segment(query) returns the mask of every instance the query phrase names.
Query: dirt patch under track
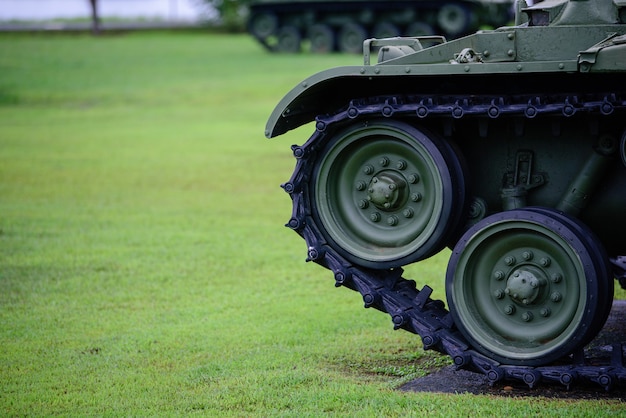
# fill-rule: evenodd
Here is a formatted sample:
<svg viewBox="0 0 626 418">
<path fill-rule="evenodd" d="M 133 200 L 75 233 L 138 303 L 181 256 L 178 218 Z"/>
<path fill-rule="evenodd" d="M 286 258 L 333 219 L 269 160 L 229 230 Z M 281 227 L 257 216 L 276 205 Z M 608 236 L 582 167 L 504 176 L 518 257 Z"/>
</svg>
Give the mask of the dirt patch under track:
<svg viewBox="0 0 626 418">
<path fill-rule="evenodd" d="M 456 370 L 454 366 L 449 366 L 424 377 L 412 381 L 403 385 L 399 390 L 419 392 L 458 393 L 482 394 L 498 396 L 537 397 L 576 399 L 613 399 L 626 401 L 626 388 L 615 387 L 610 392 L 597 385 L 576 383 L 569 390 L 564 386 L 552 383 L 542 383 L 531 389 L 526 385 L 516 382 L 499 382 L 491 386 L 484 375 L 463 370 Z M 603 329 L 593 341 L 586 350 L 586 357 L 606 362 L 610 357 L 610 348 L 613 343 L 622 342 L 626 345 L 626 301 L 620 300 L 614 302 L 610 315 Z"/>
</svg>

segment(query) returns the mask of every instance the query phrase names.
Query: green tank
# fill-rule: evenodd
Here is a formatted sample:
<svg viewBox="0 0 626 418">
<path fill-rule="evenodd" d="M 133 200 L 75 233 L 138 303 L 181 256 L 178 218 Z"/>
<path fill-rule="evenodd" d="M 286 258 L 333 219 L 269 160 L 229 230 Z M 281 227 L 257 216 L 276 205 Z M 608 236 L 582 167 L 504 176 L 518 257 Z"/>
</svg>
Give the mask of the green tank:
<svg viewBox="0 0 626 418">
<path fill-rule="evenodd" d="M 297 163 L 291 179 L 282 185 L 294 203 L 288 226 L 305 239 L 308 258 L 333 272 L 336 284 L 362 293 L 364 304 L 390 314 L 394 327 L 420 334 L 424 347 L 448 354 L 458 367 L 484 373 L 491 383 L 504 379 L 521 380 L 532 387 L 540 381 L 555 381 L 568 386 L 577 381 L 593 382 L 607 389 L 626 383 L 622 342 L 613 342 L 609 364 L 587 364 L 585 349 L 604 325 L 612 305 L 615 281 L 626 284 L 626 0 L 547 0 L 531 6 L 518 3 L 515 25 L 477 33 L 448 42 L 442 37 L 368 39 L 364 43 L 363 64 L 325 70 L 302 81 L 282 99 L 269 118 L 264 135 L 271 138 L 312 121 L 313 135 L 302 145 L 291 146 Z M 404 278 L 402 266 L 428 259 L 447 247 L 452 250 L 445 278 L 447 303 L 431 299 L 431 287 L 417 288 L 414 280 Z M 425 42 L 437 43 L 424 49 Z"/>
<path fill-rule="evenodd" d="M 513 0 L 340 0 L 336 1 L 322 0 L 253 0 L 249 7 L 248 32 L 270 51 L 287 52 L 299 52 L 304 44 L 308 44 L 312 52 L 325 53 L 337 50 L 350 53 L 361 53 L 363 41 L 369 37 L 384 38 L 402 35 L 409 36 L 441 34 L 451 38 L 456 38 L 473 32 L 483 25 L 498 27 L 509 23 L 512 19 L 512 8 Z"/>
</svg>

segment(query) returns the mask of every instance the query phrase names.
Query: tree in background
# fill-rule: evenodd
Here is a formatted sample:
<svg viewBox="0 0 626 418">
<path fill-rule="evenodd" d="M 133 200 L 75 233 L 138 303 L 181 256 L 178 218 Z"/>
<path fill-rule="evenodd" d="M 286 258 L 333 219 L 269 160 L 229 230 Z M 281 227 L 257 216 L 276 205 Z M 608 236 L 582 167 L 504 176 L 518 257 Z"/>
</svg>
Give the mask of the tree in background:
<svg viewBox="0 0 626 418">
<path fill-rule="evenodd" d="M 252 0 L 201 0 L 206 3 L 207 3 L 219 12 L 221 26 L 228 31 L 240 31 L 244 30 L 248 13 L 248 7 L 251 1 Z"/>
<path fill-rule="evenodd" d="M 91 8 L 92 30 L 93 35 L 98 35 L 100 32 L 100 23 L 98 13 L 97 4 L 97 0 L 89 0 Z"/>
</svg>

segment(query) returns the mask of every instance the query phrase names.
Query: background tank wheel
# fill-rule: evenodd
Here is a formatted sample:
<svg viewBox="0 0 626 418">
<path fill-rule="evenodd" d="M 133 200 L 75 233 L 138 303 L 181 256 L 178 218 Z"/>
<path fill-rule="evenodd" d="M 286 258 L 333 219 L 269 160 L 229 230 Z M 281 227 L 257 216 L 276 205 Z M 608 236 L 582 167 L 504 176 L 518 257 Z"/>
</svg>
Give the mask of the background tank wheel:
<svg viewBox="0 0 626 418">
<path fill-rule="evenodd" d="M 253 15 L 250 20 L 249 26 L 249 30 L 252 35 L 260 39 L 265 39 L 275 34 L 278 28 L 278 17 L 273 13 L 264 12 Z"/>
<path fill-rule="evenodd" d="M 442 6 L 437 16 L 437 22 L 440 28 L 448 35 L 453 36 L 461 34 L 469 30 L 471 23 L 471 16 L 469 11 L 463 6 L 456 4 L 449 4 Z"/>
<path fill-rule="evenodd" d="M 372 36 L 378 39 L 396 37 L 400 35 L 400 31 L 397 26 L 391 23 L 387 22 L 381 22 L 376 24 L 372 32 Z"/>
<path fill-rule="evenodd" d="M 458 328 L 476 350 L 505 364 L 537 366 L 552 362 L 587 344 L 602 327 L 612 299 L 612 279 L 606 258 L 598 242 L 580 222 L 544 208 L 506 211 L 487 217 L 468 230 L 454 248 L 446 275 L 446 289 L 449 307 Z"/>
<path fill-rule="evenodd" d="M 296 27 L 287 25 L 282 27 L 278 30 L 276 50 L 279 52 L 292 53 L 296 53 L 300 51 L 302 38 L 300 32 Z"/>
<path fill-rule="evenodd" d="M 342 52 L 353 53 L 361 53 L 363 50 L 363 43 L 367 36 L 367 32 L 364 27 L 359 24 L 350 22 L 344 25 L 340 31 L 338 37 L 338 44 L 339 48 Z"/>
<path fill-rule="evenodd" d="M 430 36 L 435 34 L 435 31 L 433 27 L 427 23 L 421 22 L 414 22 L 407 27 L 405 35 L 413 37 L 414 36 Z"/>
<path fill-rule="evenodd" d="M 334 248 L 356 264 L 379 269 L 396 267 L 426 258 L 441 250 L 450 240 L 451 235 L 455 232 L 464 207 L 465 191 L 461 166 L 457 156 L 447 143 L 410 125 L 398 121 L 378 120 L 351 127 L 335 133 L 317 160 L 310 191 L 314 216 L 317 217 L 327 239 L 335 243 Z"/>
<path fill-rule="evenodd" d="M 335 49 L 336 37 L 334 32 L 332 28 L 325 24 L 315 24 L 310 28 L 308 37 L 309 37 L 311 44 L 310 48 L 312 52 L 317 53 L 327 53 L 331 52 Z"/>
</svg>

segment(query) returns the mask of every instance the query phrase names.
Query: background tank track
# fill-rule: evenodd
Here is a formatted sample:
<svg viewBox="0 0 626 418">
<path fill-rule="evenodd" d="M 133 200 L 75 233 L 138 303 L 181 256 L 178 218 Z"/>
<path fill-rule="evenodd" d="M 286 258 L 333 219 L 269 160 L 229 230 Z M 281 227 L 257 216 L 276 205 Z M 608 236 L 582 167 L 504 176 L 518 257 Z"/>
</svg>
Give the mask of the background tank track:
<svg viewBox="0 0 626 418">
<path fill-rule="evenodd" d="M 568 117 L 577 112 L 605 115 L 626 110 L 626 98 L 610 92 L 596 94 L 552 96 L 549 104 L 536 95 L 517 95 L 513 97 L 468 95 L 455 97 L 383 96 L 351 101 L 347 107 L 337 113 L 316 117 L 316 131 L 304 145 L 291 147 L 297 162 L 292 178 L 281 186 L 291 197 L 293 204 L 292 216 L 287 225 L 305 239 L 308 249 L 307 261 L 312 261 L 334 272 L 335 287 L 343 286 L 361 293 L 366 308 L 373 307 L 391 316 L 394 329 L 402 329 L 420 335 L 425 349 L 431 349 L 450 356 L 456 367 L 484 374 L 490 384 L 507 379 L 526 383 L 531 389 L 541 382 L 561 384 L 568 388 L 574 384 L 589 383 L 601 386 L 606 390 L 626 386 L 626 368 L 623 361 L 624 349 L 621 343 L 613 344 L 610 362 L 603 364 L 585 358 L 585 350 L 580 350 L 554 364 L 536 367 L 504 365 L 475 351 L 456 328 L 452 316 L 441 300 L 431 300 L 432 289 L 427 285 L 418 291 L 415 281 L 402 278 L 402 267 L 378 271 L 351 263 L 333 248 L 333 243 L 327 240 L 314 216 L 307 182 L 312 178 L 317 154 L 328 139 L 328 127 L 361 117 L 380 117 L 423 118 L 433 116 L 443 116 L 455 119 L 466 117 L 496 118 L 503 114 L 524 118 L 532 118 L 541 114 L 550 114 Z M 613 260 L 616 278 L 623 282 L 626 276 L 618 260 Z"/>
</svg>

